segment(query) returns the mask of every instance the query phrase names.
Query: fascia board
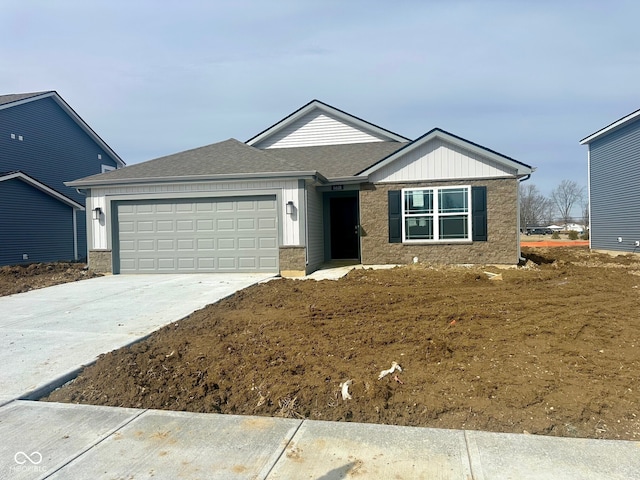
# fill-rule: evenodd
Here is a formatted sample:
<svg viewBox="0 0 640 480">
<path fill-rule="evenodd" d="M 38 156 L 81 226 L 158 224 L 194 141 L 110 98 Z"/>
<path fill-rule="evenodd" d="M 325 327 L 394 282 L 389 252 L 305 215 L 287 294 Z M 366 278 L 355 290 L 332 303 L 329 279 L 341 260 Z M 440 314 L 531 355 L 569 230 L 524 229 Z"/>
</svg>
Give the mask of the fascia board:
<svg viewBox="0 0 640 480">
<path fill-rule="evenodd" d="M 162 177 L 130 178 L 126 179 L 107 179 L 94 181 L 90 180 L 80 180 L 65 182 L 66 186 L 80 188 L 106 186 L 140 184 L 157 183 L 173 183 L 188 182 L 211 181 L 254 180 L 295 178 L 304 179 L 316 179 L 322 183 L 328 183 L 327 179 L 317 171 L 306 171 L 302 172 L 273 172 L 241 174 L 201 175 Z"/>
<path fill-rule="evenodd" d="M 579 141 L 580 145 L 588 144 L 599 138 L 620 128 L 624 126 L 634 120 L 640 116 L 640 109 L 612 123 L 592 134 Z"/>
<path fill-rule="evenodd" d="M 332 177 L 328 179 L 328 184 L 349 184 L 364 183 L 368 182 L 369 176 L 359 175 L 358 176 L 338 177 Z"/>
<path fill-rule="evenodd" d="M 47 194 L 75 209 L 81 210 L 85 210 L 84 206 L 63 195 L 22 172 L 14 172 L 0 177 L 0 182 L 14 179 L 18 179 Z"/>
</svg>

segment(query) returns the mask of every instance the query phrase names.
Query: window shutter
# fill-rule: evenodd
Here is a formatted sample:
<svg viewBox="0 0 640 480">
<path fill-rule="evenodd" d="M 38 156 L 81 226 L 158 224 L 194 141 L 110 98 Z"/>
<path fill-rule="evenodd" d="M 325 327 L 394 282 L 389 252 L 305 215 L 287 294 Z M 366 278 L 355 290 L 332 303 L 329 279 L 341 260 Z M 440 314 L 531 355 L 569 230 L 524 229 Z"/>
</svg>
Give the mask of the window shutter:
<svg viewBox="0 0 640 480">
<path fill-rule="evenodd" d="M 402 243 L 402 230 L 401 226 L 402 216 L 402 211 L 401 190 L 392 190 L 388 192 L 388 211 L 389 233 L 389 243 Z"/>
<path fill-rule="evenodd" d="M 476 187 L 472 187 L 472 241 L 487 241 L 488 237 L 487 226 L 487 211 L 486 190 L 486 186 L 480 186 Z"/>
</svg>

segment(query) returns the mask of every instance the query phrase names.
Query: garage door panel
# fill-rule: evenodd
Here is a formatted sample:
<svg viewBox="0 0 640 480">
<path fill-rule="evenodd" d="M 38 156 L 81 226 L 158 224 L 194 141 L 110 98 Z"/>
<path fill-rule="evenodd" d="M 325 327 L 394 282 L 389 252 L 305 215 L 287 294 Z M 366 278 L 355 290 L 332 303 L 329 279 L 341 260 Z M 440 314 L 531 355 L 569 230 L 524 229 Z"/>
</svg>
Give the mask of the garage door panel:
<svg viewBox="0 0 640 480">
<path fill-rule="evenodd" d="M 276 230 L 276 222 L 275 218 L 259 218 L 258 221 L 258 228 L 260 231 L 271 230 L 273 231 Z"/>
<path fill-rule="evenodd" d="M 198 260 L 198 268 L 201 269 L 215 269 L 215 258 L 213 257 L 198 257 L 197 262 Z"/>
<path fill-rule="evenodd" d="M 146 239 L 148 240 L 139 240 L 137 243 L 137 250 L 141 252 L 152 252 L 156 250 L 156 243 L 155 241 L 151 239 Z"/>
<path fill-rule="evenodd" d="M 234 231 L 235 229 L 235 224 L 233 219 L 217 219 L 216 222 L 216 226 L 218 231 Z"/>
<path fill-rule="evenodd" d="M 241 197 L 243 198 L 158 200 L 122 202 L 116 205 L 118 241 L 117 241 L 120 273 L 151 272 L 168 272 L 265 271 L 278 272 L 277 209 L 275 197 Z"/>
<path fill-rule="evenodd" d="M 238 248 L 239 248 L 243 250 L 248 250 L 246 249 L 254 250 L 256 247 L 256 238 L 239 238 L 238 241 Z"/>
<path fill-rule="evenodd" d="M 254 219 L 252 218 L 239 218 L 237 221 L 237 230 L 255 230 L 256 223 Z"/>
<path fill-rule="evenodd" d="M 277 243 L 275 238 L 269 237 L 261 237 L 259 238 L 258 239 L 258 244 L 260 249 L 273 249 L 277 248 Z"/>
<path fill-rule="evenodd" d="M 124 232 L 135 232 L 135 222 L 133 221 L 121 221 L 119 225 L 119 230 L 121 233 Z"/>
<path fill-rule="evenodd" d="M 234 238 L 220 238 L 217 243 L 218 247 L 218 250 L 236 250 L 236 243 Z"/>
<path fill-rule="evenodd" d="M 208 238 L 204 239 L 198 239 L 197 242 L 197 247 L 199 251 L 210 250 L 214 250 L 215 248 L 215 242 L 213 238 Z"/>
<path fill-rule="evenodd" d="M 233 212 L 234 210 L 234 202 L 230 200 L 222 200 L 218 202 L 216 202 L 216 212 Z"/>
<path fill-rule="evenodd" d="M 181 251 L 190 250 L 195 250 L 195 239 L 191 238 L 189 239 L 178 239 L 177 243 L 178 247 L 178 251 L 183 252 Z"/>
<path fill-rule="evenodd" d="M 172 258 L 160 257 L 157 261 L 158 269 L 160 270 L 164 270 L 173 271 L 175 268 L 175 260 Z"/>
<path fill-rule="evenodd" d="M 276 210 L 276 200 L 272 200 L 268 199 L 270 200 L 260 200 L 256 201 L 257 206 L 258 210 L 266 210 L 275 212 Z"/>
<path fill-rule="evenodd" d="M 218 269 L 221 270 L 231 270 L 235 271 L 237 269 L 236 266 L 236 262 L 234 257 L 219 257 L 218 260 Z"/>
<path fill-rule="evenodd" d="M 136 209 L 136 213 L 140 215 L 143 214 L 150 214 L 155 213 L 155 210 L 153 205 L 138 205 Z"/>
<path fill-rule="evenodd" d="M 153 232 L 154 230 L 154 222 L 152 221 L 136 221 L 135 224 L 135 231 L 140 232 Z"/>
<path fill-rule="evenodd" d="M 179 232 L 194 232 L 194 221 L 192 220 L 177 220 L 176 223 L 176 231 Z"/>
<path fill-rule="evenodd" d="M 175 207 L 176 214 L 177 213 L 193 213 L 195 210 L 195 204 L 191 202 L 183 202 L 181 203 L 177 203 Z"/>
<path fill-rule="evenodd" d="M 175 227 L 174 222 L 173 220 L 157 220 L 156 223 L 156 231 L 161 232 L 171 232 L 175 231 Z"/>
<path fill-rule="evenodd" d="M 137 262 L 137 266 L 140 271 L 152 271 L 156 270 L 156 263 L 155 258 L 147 258 L 139 257 Z"/>
<path fill-rule="evenodd" d="M 214 223 L 213 219 L 204 219 L 202 220 L 197 220 L 196 225 L 197 231 L 200 232 L 213 232 L 214 230 Z"/>
</svg>

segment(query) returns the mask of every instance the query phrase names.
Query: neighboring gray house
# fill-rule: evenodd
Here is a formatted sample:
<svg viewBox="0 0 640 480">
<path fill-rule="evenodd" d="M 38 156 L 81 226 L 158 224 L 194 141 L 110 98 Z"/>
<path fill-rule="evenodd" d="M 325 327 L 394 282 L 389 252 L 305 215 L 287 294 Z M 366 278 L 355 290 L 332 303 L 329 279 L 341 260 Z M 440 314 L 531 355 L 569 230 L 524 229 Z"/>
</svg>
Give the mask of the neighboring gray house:
<svg viewBox="0 0 640 480">
<path fill-rule="evenodd" d="M 74 111 L 55 91 L 7 95 L 0 95 L 0 265 L 61 260 L 75 260 L 87 257 L 85 197 L 74 188 L 65 186 L 63 182 L 125 166 L 118 156 Z"/>
<path fill-rule="evenodd" d="M 640 109 L 582 139 L 579 144 L 588 145 L 588 181 L 590 216 L 590 248 L 595 250 L 640 253 Z"/>
<path fill-rule="evenodd" d="M 347 259 L 368 264 L 425 262 L 514 264 L 519 261 L 518 182 L 533 172 L 530 166 L 437 128 L 413 141 L 321 102 L 314 100 L 244 143 L 232 139 L 67 183 L 87 193 L 87 209 L 94 213 L 88 229 L 90 268 L 114 273 L 165 272 L 265 271 L 294 276 L 309 273 L 330 260 Z"/>
</svg>

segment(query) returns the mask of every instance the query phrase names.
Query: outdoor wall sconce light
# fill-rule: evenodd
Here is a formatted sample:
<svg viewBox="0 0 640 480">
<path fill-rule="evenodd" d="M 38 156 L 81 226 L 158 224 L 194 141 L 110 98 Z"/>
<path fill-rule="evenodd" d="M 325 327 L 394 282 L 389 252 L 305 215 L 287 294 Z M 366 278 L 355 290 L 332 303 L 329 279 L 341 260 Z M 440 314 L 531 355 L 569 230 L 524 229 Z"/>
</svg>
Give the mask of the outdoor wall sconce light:
<svg viewBox="0 0 640 480">
<path fill-rule="evenodd" d="M 294 213 L 294 205 L 293 201 L 288 201 L 286 205 L 286 214 L 291 215 Z"/>
<path fill-rule="evenodd" d="M 93 219 L 96 220 L 100 220 L 102 213 L 102 209 L 99 207 L 97 207 L 93 209 Z"/>
</svg>

